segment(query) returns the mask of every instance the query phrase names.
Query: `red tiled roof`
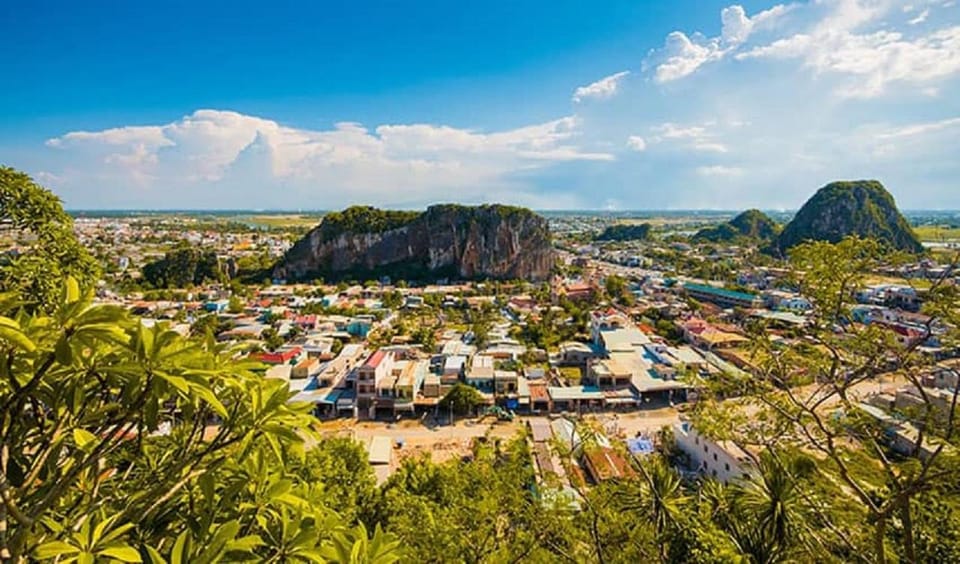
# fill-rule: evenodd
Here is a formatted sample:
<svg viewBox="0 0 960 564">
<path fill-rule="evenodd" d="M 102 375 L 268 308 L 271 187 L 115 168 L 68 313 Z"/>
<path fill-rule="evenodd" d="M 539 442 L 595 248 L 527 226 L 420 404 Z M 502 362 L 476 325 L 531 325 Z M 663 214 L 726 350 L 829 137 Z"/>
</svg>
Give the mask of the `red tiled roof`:
<svg viewBox="0 0 960 564">
<path fill-rule="evenodd" d="M 265 352 L 261 353 L 256 357 L 262 362 L 272 364 L 282 364 L 288 362 L 300 354 L 303 350 L 298 347 L 294 348 L 275 352 Z"/>
<path fill-rule="evenodd" d="M 365 361 L 364 366 L 365 367 L 376 369 L 386 356 L 386 351 L 381 349 L 376 351 Z"/>
</svg>

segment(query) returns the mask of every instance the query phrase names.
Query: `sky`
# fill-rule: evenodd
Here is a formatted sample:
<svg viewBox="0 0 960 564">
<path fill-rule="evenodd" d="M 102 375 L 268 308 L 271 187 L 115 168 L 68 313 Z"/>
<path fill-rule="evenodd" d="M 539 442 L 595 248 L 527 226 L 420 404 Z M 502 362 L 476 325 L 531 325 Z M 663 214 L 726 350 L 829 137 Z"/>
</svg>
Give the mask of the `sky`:
<svg viewBox="0 0 960 564">
<path fill-rule="evenodd" d="M 503 202 L 543 209 L 794 209 L 830 180 L 880 179 L 905 209 L 960 209 L 960 6 L 957 0 L 807 0 L 790 3 L 747 1 L 737 4 L 707 0 L 510 0 L 190 2 L 7 0 L 0 4 L 0 163 L 23 170 L 60 196 L 69 209 L 335 209 L 354 204 L 415 208 L 438 202 Z"/>
</svg>

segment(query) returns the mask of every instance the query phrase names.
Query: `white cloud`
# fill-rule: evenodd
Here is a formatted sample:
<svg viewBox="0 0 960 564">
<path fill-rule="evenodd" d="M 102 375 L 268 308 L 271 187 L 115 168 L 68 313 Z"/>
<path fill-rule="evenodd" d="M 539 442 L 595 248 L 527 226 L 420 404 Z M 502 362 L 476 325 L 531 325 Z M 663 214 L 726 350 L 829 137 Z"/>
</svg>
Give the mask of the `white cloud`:
<svg viewBox="0 0 960 564">
<path fill-rule="evenodd" d="M 922 135 L 955 127 L 960 127 L 960 117 L 956 117 L 930 122 L 920 123 L 888 129 L 884 131 L 877 133 L 876 137 L 880 139 L 892 139 Z"/>
<path fill-rule="evenodd" d="M 889 13 L 892 3 L 887 1 L 837 0 L 828 4 L 833 8 L 809 29 L 742 51 L 735 56 L 736 60 L 759 59 L 785 60 L 798 59 L 818 75 L 829 74 L 850 78 L 836 90 L 842 97 L 869 98 L 883 94 L 893 83 L 926 84 L 960 72 L 960 26 L 948 27 L 909 37 L 904 32 L 892 30 L 880 19 Z M 929 15 L 929 9 L 925 9 L 916 17 L 906 23 L 913 25 L 924 22 Z M 872 29 L 864 31 L 869 25 Z"/>
<path fill-rule="evenodd" d="M 743 168 L 720 165 L 713 165 L 711 166 L 701 166 L 696 168 L 696 173 L 701 176 L 710 177 L 732 177 L 741 176 L 744 172 Z"/>
<path fill-rule="evenodd" d="M 640 136 L 634 135 L 630 135 L 627 140 L 627 146 L 634 151 L 641 152 L 647 149 L 647 144 L 644 138 Z"/>
<path fill-rule="evenodd" d="M 607 99 L 616 95 L 624 78 L 630 74 L 629 71 L 622 71 L 596 81 L 586 86 L 578 87 L 575 91 L 572 98 L 573 102 L 579 103 L 587 99 Z"/>
<path fill-rule="evenodd" d="M 917 25 L 922 23 L 926 21 L 930 13 L 929 9 L 924 9 L 919 15 L 912 19 L 908 21 L 908 25 Z"/>
<path fill-rule="evenodd" d="M 700 125 L 683 126 L 670 122 L 650 127 L 650 131 L 654 134 L 649 140 L 649 144 L 656 144 L 670 142 L 679 147 L 699 151 L 721 153 L 729 152 L 727 146 L 716 140 L 717 134 L 710 129 L 717 124 L 710 122 Z"/>
<path fill-rule="evenodd" d="M 780 18 L 792 10 L 793 6 L 777 5 L 770 9 L 757 14 L 752 18 L 748 17 L 742 6 L 732 5 L 721 10 L 722 29 L 720 36 L 709 38 L 697 33 L 690 36 L 680 31 L 674 31 L 668 34 L 662 49 L 653 51 L 644 63 L 645 68 L 654 67 L 654 82 L 663 83 L 680 79 L 690 75 L 707 63 L 721 60 L 749 38 L 755 31 L 774 26 Z"/>
<path fill-rule="evenodd" d="M 726 59 L 747 60 L 799 60 L 816 75 L 831 74 L 849 79 L 837 88 L 837 93 L 844 97 L 868 98 L 878 96 L 897 83 L 927 86 L 932 82 L 960 73 L 960 26 L 948 27 L 912 34 L 894 30 L 888 17 L 902 18 L 920 8 L 902 5 L 899 17 L 894 9 L 899 3 L 894 0 L 818 0 L 805 4 L 779 5 L 750 17 L 740 5 L 728 6 L 721 11 L 721 33 L 713 37 L 674 31 L 667 36 L 662 49 L 652 51 L 643 68 L 652 70 L 655 83 L 666 83 L 689 76 L 708 64 Z M 921 23 L 930 23 L 931 8 L 924 8 L 904 23 L 919 29 Z M 786 21 L 800 25 L 787 34 L 781 29 Z M 763 42 L 756 41 L 759 30 L 771 33 L 761 34 Z M 797 12 L 796 17 L 784 18 L 789 12 Z"/>
<path fill-rule="evenodd" d="M 521 197 L 524 186 L 511 178 L 521 172 L 544 168 L 558 162 L 612 160 L 612 154 L 582 150 L 575 142 L 580 134 L 579 118 L 568 117 L 515 129 L 489 133 L 428 124 L 382 125 L 371 131 L 356 123 L 338 123 L 330 130 L 311 130 L 289 127 L 270 120 L 229 111 L 199 110 L 181 119 L 159 126 L 114 128 L 96 132 L 72 132 L 48 141 L 46 145 L 58 149 L 70 165 L 59 175 L 61 184 L 84 184 L 98 178 L 148 187 L 159 187 L 188 194 L 216 186 L 261 184 L 263 190 L 282 185 L 333 202 L 373 200 L 391 202 L 449 199 L 450 191 L 465 188 L 517 191 Z"/>
</svg>

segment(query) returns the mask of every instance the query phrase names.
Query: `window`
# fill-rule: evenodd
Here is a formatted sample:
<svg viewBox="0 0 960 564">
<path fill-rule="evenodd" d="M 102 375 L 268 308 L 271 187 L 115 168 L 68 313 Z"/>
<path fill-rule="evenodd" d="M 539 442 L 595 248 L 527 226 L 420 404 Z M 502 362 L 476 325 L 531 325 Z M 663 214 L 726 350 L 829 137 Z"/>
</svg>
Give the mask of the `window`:
<svg viewBox="0 0 960 564">
<path fill-rule="evenodd" d="M 717 461 L 718 459 L 718 457 L 716 453 L 714 453 L 713 456 L 714 461 Z"/>
<path fill-rule="evenodd" d="M 699 437 L 695 437 L 695 444 L 699 445 Z"/>
<path fill-rule="evenodd" d="M 704 451 L 705 453 L 708 452 L 708 448 L 707 445 L 704 445 Z"/>
<path fill-rule="evenodd" d="M 730 471 L 730 467 L 729 463 L 725 463 L 725 470 L 729 472 Z"/>
</svg>

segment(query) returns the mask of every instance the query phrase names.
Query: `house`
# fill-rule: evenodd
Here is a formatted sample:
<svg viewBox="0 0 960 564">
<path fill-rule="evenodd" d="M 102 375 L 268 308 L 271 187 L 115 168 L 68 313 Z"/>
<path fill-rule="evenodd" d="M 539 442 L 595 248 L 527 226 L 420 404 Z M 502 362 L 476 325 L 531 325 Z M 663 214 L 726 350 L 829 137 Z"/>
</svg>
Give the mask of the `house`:
<svg viewBox="0 0 960 564">
<path fill-rule="evenodd" d="M 591 284 L 582 282 L 580 283 L 572 283 L 563 286 L 560 292 L 560 295 L 572 301 L 586 301 L 591 300 L 594 296 L 596 291 L 594 286 Z"/>
<path fill-rule="evenodd" d="M 871 418 L 882 428 L 886 443 L 893 451 L 903 456 L 914 456 L 923 461 L 927 460 L 942 448 L 946 452 L 954 453 L 955 449 L 950 444 L 945 444 L 939 439 L 928 434 L 921 435 L 918 429 L 910 423 L 901 421 L 886 412 L 882 409 L 866 403 L 855 404 L 855 409 Z"/>
<path fill-rule="evenodd" d="M 356 399 L 359 407 L 369 407 L 373 405 L 373 401 L 377 394 L 377 390 L 380 382 L 391 374 L 394 361 L 394 355 L 385 350 L 381 349 L 371 354 L 363 364 L 357 369 L 356 382 Z"/>
<path fill-rule="evenodd" d="M 699 318 L 692 318 L 680 324 L 680 328 L 686 341 L 695 346 L 705 349 L 710 350 L 738 345 L 749 341 L 746 337 L 732 332 L 722 330 Z"/>
<path fill-rule="evenodd" d="M 203 308 L 205 311 L 213 313 L 220 313 L 225 312 L 228 308 L 229 304 L 229 300 L 217 300 L 215 301 L 209 301 L 204 303 Z"/>
<path fill-rule="evenodd" d="M 315 375 L 320 369 L 320 362 L 317 358 L 308 356 L 296 364 L 292 369 L 291 374 L 291 378 L 298 379 L 304 379 Z"/>
<path fill-rule="evenodd" d="M 703 475 L 711 477 L 725 483 L 729 483 L 748 478 L 754 470 L 753 459 L 741 448 L 730 441 L 716 441 L 698 433 L 689 422 L 680 422 L 674 426 L 674 435 L 677 447 L 689 457 L 691 468 Z"/>
<path fill-rule="evenodd" d="M 813 307 L 812 303 L 806 298 L 795 293 L 782 290 L 770 290 L 763 293 L 762 297 L 765 305 L 769 309 L 785 311 L 804 312 L 811 311 Z"/>
<path fill-rule="evenodd" d="M 324 365 L 320 371 L 316 376 L 320 387 L 331 386 L 338 386 L 345 383 L 348 375 L 352 371 L 363 356 L 364 352 L 364 347 L 359 344 L 349 344 L 344 346 L 338 355 L 332 360 Z"/>
<path fill-rule="evenodd" d="M 595 345 L 601 346 L 601 333 L 631 326 L 630 320 L 626 316 L 611 308 L 602 312 L 592 312 L 590 320 L 591 337 Z"/>
<path fill-rule="evenodd" d="M 464 371 L 464 367 L 466 363 L 467 357 L 463 356 L 449 356 L 444 359 L 441 375 L 442 380 L 447 381 L 455 382 L 459 380 Z"/>
<path fill-rule="evenodd" d="M 519 376 L 516 371 L 500 370 L 494 370 L 493 376 L 496 393 L 504 395 L 518 393 L 518 388 Z"/>
<path fill-rule="evenodd" d="M 526 347 L 516 340 L 509 338 L 499 338 L 497 339 L 492 339 L 482 353 L 501 360 L 516 360 L 526 352 Z"/>
<path fill-rule="evenodd" d="M 295 364 L 303 358 L 304 352 L 302 348 L 296 347 L 283 349 L 273 352 L 261 352 L 254 357 L 261 362 L 268 364 Z"/>
<path fill-rule="evenodd" d="M 941 362 L 932 369 L 929 374 L 924 375 L 923 382 L 924 386 L 951 390 L 955 390 L 960 382 L 960 360 L 955 359 L 953 360 Z"/>
<path fill-rule="evenodd" d="M 422 393 L 425 398 L 440 398 L 442 389 L 440 377 L 438 375 L 429 373 L 425 375 L 422 387 Z"/>
<path fill-rule="evenodd" d="M 375 317 L 371 315 L 359 315 L 350 319 L 346 325 L 346 332 L 352 336 L 363 338 L 367 336 L 372 327 L 375 320 Z"/>
<path fill-rule="evenodd" d="M 572 341 L 560 344 L 559 349 L 559 363 L 563 365 L 574 366 L 585 366 L 587 362 L 596 356 L 596 351 L 590 346 L 584 343 Z"/>
<path fill-rule="evenodd" d="M 594 484 L 608 480 L 634 476 L 635 472 L 626 459 L 611 447 L 596 447 L 594 448 L 585 448 L 583 454 L 583 465 Z"/>
<path fill-rule="evenodd" d="M 495 360 L 493 356 L 478 354 L 473 357 L 470 369 L 467 373 L 465 379 L 466 383 L 482 392 L 489 393 L 494 390 L 494 366 Z"/>
<path fill-rule="evenodd" d="M 633 374 L 631 367 L 615 359 L 597 359 L 589 363 L 586 373 L 583 379 L 584 385 L 591 385 L 601 388 L 609 388 L 628 387 L 631 382 Z"/>
<path fill-rule="evenodd" d="M 308 315 L 298 315 L 294 317 L 294 324 L 305 330 L 313 330 L 317 327 L 318 316 L 314 314 Z"/>
<path fill-rule="evenodd" d="M 416 400 L 420 390 L 424 383 L 428 370 L 428 361 L 415 360 L 417 361 L 408 361 L 408 364 L 397 378 L 394 396 L 398 406 L 408 406 L 412 411 L 413 405 L 413 401 Z"/>
<path fill-rule="evenodd" d="M 894 408 L 910 418 L 924 418 L 927 403 L 929 403 L 933 416 L 943 422 L 948 418 L 953 404 L 953 392 L 943 388 L 926 388 L 921 391 L 913 386 L 906 386 L 897 390 L 895 395 Z M 926 402 L 923 397 L 926 396 Z"/>
</svg>

